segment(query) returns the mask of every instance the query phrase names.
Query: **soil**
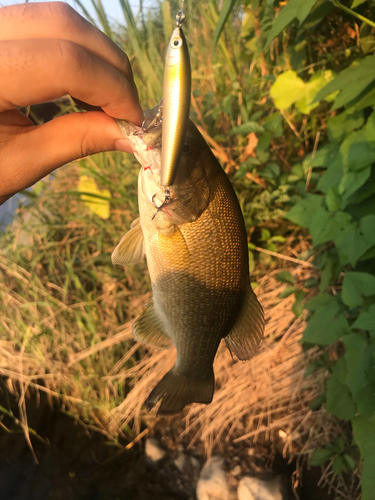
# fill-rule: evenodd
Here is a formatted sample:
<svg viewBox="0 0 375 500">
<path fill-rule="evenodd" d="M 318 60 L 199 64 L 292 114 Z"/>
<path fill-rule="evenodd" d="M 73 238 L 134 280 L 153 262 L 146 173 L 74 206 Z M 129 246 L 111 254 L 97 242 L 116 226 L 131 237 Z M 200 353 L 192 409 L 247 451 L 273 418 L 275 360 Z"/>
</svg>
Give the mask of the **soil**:
<svg viewBox="0 0 375 500">
<path fill-rule="evenodd" d="M 195 500 L 196 477 L 190 473 L 181 473 L 175 465 L 173 459 L 182 447 L 172 434 L 177 431 L 178 425 L 170 427 L 158 427 L 155 436 L 171 450 L 160 464 L 152 464 L 143 453 L 144 441 L 129 450 L 113 446 L 102 434 L 88 430 L 87 426 L 78 422 L 57 407 L 53 408 L 42 397 L 38 404 L 33 397 L 26 402 L 29 428 L 34 430 L 45 442 L 30 436 L 39 465 L 36 463 L 20 427 L 0 410 L 0 493 L 0 500 Z M 294 463 L 289 464 L 277 454 L 270 460 L 265 460 L 266 446 L 258 449 L 259 456 L 249 460 L 248 445 L 236 446 L 224 451 L 227 471 L 239 464 L 244 473 L 266 477 L 271 474 L 282 474 L 287 499 L 293 498 L 290 479 L 295 469 Z M 320 469 L 314 468 L 304 473 L 303 485 L 298 492 L 300 500 L 333 500 L 334 496 L 317 487 Z M 16 400 L 0 390 L 0 405 L 18 415 Z M 200 449 L 188 451 L 203 465 L 204 459 Z"/>
</svg>

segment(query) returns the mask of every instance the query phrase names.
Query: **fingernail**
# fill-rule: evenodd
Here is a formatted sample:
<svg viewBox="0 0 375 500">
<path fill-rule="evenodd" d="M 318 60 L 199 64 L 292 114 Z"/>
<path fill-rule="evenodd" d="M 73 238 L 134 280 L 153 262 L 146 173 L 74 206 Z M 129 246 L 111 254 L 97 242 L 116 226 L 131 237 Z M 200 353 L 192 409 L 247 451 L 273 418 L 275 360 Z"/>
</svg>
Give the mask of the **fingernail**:
<svg viewBox="0 0 375 500">
<path fill-rule="evenodd" d="M 115 148 L 116 151 L 120 151 L 129 153 L 133 153 L 133 151 L 129 143 L 126 139 L 117 139 L 114 144 Z"/>
</svg>

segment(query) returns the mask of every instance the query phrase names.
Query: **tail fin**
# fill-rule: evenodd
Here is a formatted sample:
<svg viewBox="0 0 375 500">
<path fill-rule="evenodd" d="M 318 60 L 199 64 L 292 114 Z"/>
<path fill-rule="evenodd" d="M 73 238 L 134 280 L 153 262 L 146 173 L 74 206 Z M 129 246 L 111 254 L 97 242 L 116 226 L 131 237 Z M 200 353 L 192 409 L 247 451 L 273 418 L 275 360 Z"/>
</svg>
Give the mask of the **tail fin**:
<svg viewBox="0 0 375 500">
<path fill-rule="evenodd" d="M 181 412 L 186 405 L 194 402 L 206 404 L 210 403 L 213 397 L 215 380 L 213 370 L 211 376 L 207 379 L 193 379 L 186 376 L 175 373 L 175 368 L 172 368 L 157 385 L 150 394 L 145 403 L 148 410 L 152 409 L 161 398 L 162 402 L 157 415 L 172 415 Z"/>
</svg>

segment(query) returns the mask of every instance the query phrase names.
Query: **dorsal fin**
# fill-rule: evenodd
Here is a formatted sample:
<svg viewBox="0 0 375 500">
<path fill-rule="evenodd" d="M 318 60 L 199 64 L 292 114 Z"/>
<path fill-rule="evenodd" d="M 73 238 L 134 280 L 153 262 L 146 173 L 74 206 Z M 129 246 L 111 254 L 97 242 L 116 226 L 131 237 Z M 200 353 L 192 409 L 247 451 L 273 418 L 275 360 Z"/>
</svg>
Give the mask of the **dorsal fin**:
<svg viewBox="0 0 375 500">
<path fill-rule="evenodd" d="M 245 297 L 240 314 L 237 319 L 231 331 L 225 338 L 227 346 L 231 353 L 236 355 L 241 360 L 250 359 L 257 351 L 261 345 L 263 340 L 265 323 L 263 309 L 258 300 L 250 285 L 249 284 Z"/>
<path fill-rule="evenodd" d="M 143 257 L 145 252 L 143 231 L 138 218 L 132 223 L 131 228 L 123 237 L 120 242 L 114 250 L 112 254 L 112 263 L 114 264 L 123 265 L 134 264 L 140 261 Z"/>
<path fill-rule="evenodd" d="M 138 318 L 133 324 L 133 328 L 132 332 L 135 339 L 141 342 L 151 346 L 163 349 L 171 348 L 172 344 L 172 341 L 166 332 L 162 323 L 156 311 L 155 311 L 153 299 L 151 299 L 148 303 L 146 307 Z"/>
</svg>

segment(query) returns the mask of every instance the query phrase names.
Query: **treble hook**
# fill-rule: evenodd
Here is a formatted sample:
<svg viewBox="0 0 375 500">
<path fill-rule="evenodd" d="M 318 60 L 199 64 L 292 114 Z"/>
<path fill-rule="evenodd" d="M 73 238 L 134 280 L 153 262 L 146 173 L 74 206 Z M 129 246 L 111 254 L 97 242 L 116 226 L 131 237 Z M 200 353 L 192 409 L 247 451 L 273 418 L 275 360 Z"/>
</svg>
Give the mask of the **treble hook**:
<svg viewBox="0 0 375 500">
<path fill-rule="evenodd" d="M 172 200 L 169 189 L 166 188 L 164 191 L 165 199 L 163 203 L 159 206 L 158 207 L 154 201 L 156 194 L 153 195 L 151 199 L 151 202 L 156 209 L 157 209 L 155 213 L 152 218 L 153 221 L 154 219 L 158 213 L 159 212 L 163 210 L 167 205 L 171 204 L 173 200 Z"/>
<path fill-rule="evenodd" d="M 144 119 L 144 120 L 141 127 L 143 132 L 147 131 L 152 127 L 156 127 L 162 123 L 163 111 L 163 106 L 162 103 L 159 107 L 157 112 L 155 116 L 150 115 Z"/>
</svg>

